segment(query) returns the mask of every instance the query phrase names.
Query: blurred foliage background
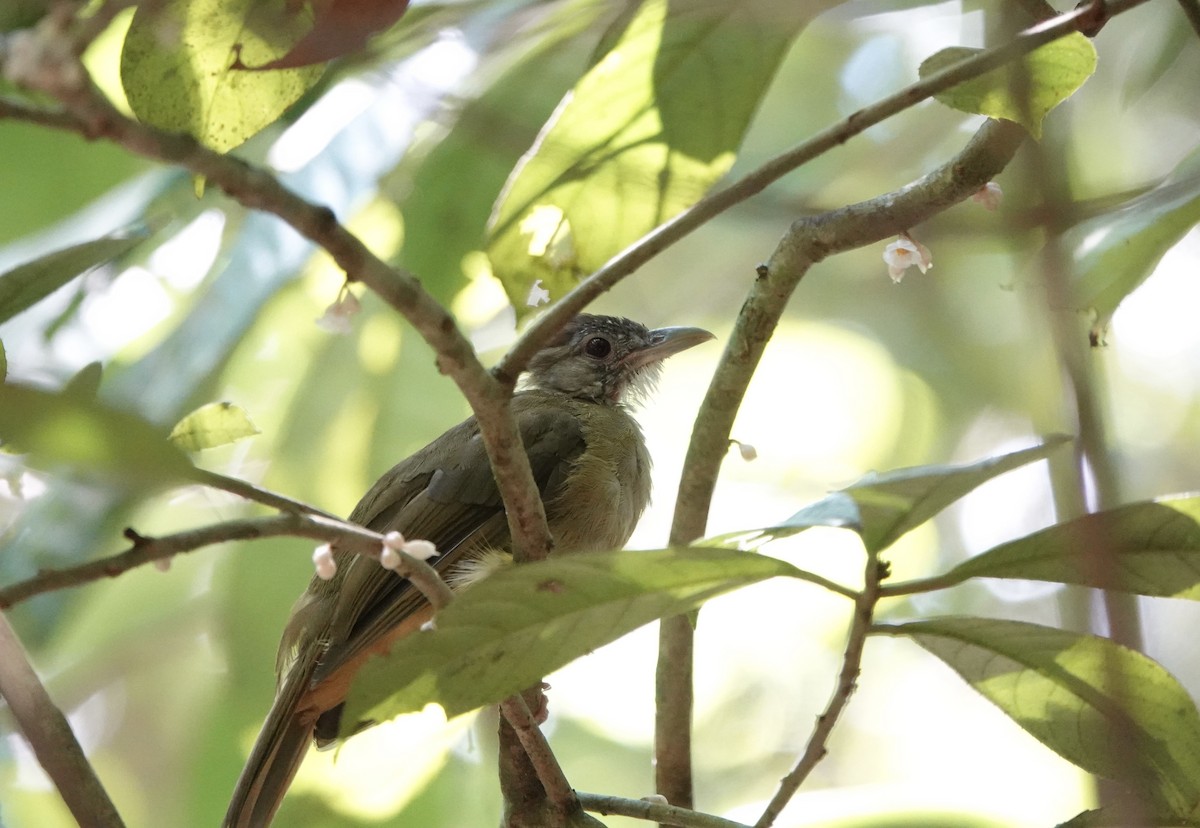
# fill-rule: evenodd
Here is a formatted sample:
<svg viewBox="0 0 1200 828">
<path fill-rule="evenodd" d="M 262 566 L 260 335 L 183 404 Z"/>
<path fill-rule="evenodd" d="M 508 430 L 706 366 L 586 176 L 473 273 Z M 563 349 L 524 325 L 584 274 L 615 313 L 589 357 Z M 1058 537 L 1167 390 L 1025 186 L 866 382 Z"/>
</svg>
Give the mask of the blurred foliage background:
<svg viewBox="0 0 1200 828">
<path fill-rule="evenodd" d="M 344 515 L 380 473 L 469 413 L 419 337 L 369 293 L 349 335 L 331 335 L 314 324 L 343 285 L 338 269 L 275 219 L 250 213 L 211 188 L 197 198 L 191 178 L 106 145 L 0 119 L 0 272 L 43 253 L 131 226 L 147 234 L 141 245 L 0 326 L 12 379 L 57 387 L 94 360 L 104 364 L 100 398 L 168 425 L 200 403 L 227 399 L 247 409 L 262 434 L 203 454 L 198 462 Z M 1045 236 L 1022 154 L 999 181 L 1007 195 L 998 213 L 965 202 L 912 232 L 933 251 L 934 270 L 891 283 L 878 246 L 821 263 L 800 287 L 754 381 L 733 435 L 757 448 L 757 460 L 728 457 L 708 530 L 714 534 L 770 524 L 871 469 L 978 459 L 1072 426 L 1031 258 Z M 484 222 L 505 178 L 592 54 L 620 3 L 515 2 L 419 4 L 365 55 L 334 68 L 287 116 L 238 151 L 279 171 L 288 186 L 333 208 L 377 252 L 412 269 L 453 311 L 483 353 L 498 356 L 514 334 L 513 312 L 481 253 Z M 11 616 L 130 825 L 214 826 L 272 695 L 274 651 L 286 614 L 313 571 L 304 541 L 270 540 L 205 550 L 91 586 L 41 597 L 18 607 Z M 780 824 L 856 826 L 1046 826 L 1067 818 L 1091 803 L 1090 781 L 1027 735 L 911 642 L 871 639 L 859 689 L 824 761 Z M 849 606 L 805 584 L 769 582 L 717 600 L 701 612 L 697 643 L 697 806 L 750 821 L 798 754 L 834 684 Z M 978 120 L 927 101 L 816 160 L 661 255 L 593 306 L 650 324 L 704 325 L 723 339 L 759 263 L 795 217 L 892 191 L 948 159 L 979 124 Z M 1196 148 L 1200 127 L 1200 51 L 1175 3 L 1153 2 L 1118 19 L 1097 37 L 1098 73 L 1047 121 L 1044 143 L 1080 216 L 1156 185 Z M 1124 501 L 1197 488 L 1200 475 L 1200 325 L 1200 236 L 1191 232 L 1114 314 L 1105 347 L 1093 351 Z M 496 823 L 494 713 L 447 722 L 431 709 L 378 728 L 307 762 L 278 820 L 283 826 L 482 826 Z M 993 4 L 851 1 L 818 15 L 796 40 L 759 108 L 728 180 L 915 78 L 918 63 L 943 46 L 988 43 Z M 38 570 L 121 550 L 124 525 L 150 535 L 253 512 L 239 500 L 199 488 L 138 502 L 111 488 L 24 469 L 16 458 L 0 455 L 0 578 L 11 583 Z M 638 797 L 650 793 L 654 633 L 646 628 L 552 676 L 550 739 L 577 789 Z M 891 555 L 897 578 L 926 573 L 1054 520 L 1047 471 L 1041 464 L 989 483 L 940 520 L 907 537 Z M 657 464 L 654 504 L 630 546 L 650 549 L 664 544 L 690 421 L 718 356 L 712 346 L 670 360 L 658 393 L 640 415 Z M 0 822 L 11 828 L 72 824 L 20 737 L 0 741 Z M 1053 586 L 977 583 L 921 600 L 920 613 L 966 612 L 1060 623 Z M 1144 599 L 1148 651 L 1197 693 L 1200 673 L 1187 631 L 1200 620 L 1186 603 Z M 860 568 L 855 535 L 819 529 L 769 548 L 811 570 L 852 582 Z M 121 100 L 117 64 L 127 13 L 91 48 L 86 61 L 103 89 Z M 884 605 L 884 618 L 905 618 L 914 608 L 900 601 Z"/>
</svg>

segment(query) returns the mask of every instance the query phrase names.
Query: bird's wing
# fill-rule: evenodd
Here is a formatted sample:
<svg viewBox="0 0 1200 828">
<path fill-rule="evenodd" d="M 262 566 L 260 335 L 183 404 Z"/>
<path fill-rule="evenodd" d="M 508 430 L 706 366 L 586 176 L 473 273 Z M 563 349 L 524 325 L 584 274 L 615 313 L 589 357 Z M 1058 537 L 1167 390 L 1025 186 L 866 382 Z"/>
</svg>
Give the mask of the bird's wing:
<svg viewBox="0 0 1200 828">
<path fill-rule="evenodd" d="M 441 554 L 431 562 L 443 576 L 466 556 L 485 549 L 506 549 L 511 541 L 502 502 L 475 422 L 471 419 L 410 459 L 416 473 L 394 470 L 396 479 L 405 482 L 416 477 L 424 485 L 417 491 L 392 499 L 378 483 L 351 516 L 364 519 L 366 527 L 382 533 L 397 530 L 409 538 L 433 541 Z M 346 562 L 346 575 L 337 592 L 327 597 L 336 602 L 327 648 L 312 678 L 317 684 L 346 664 L 377 648 L 405 620 L 425 606 L 425 599 L 409 581 L 360 556 Z M 514 398 L 514 413 L 541 497 L 548 500 L 561 487 L 574 463 L 586 446 L 580 422 L 551 396 L 532 391 Z"/>
</svg>

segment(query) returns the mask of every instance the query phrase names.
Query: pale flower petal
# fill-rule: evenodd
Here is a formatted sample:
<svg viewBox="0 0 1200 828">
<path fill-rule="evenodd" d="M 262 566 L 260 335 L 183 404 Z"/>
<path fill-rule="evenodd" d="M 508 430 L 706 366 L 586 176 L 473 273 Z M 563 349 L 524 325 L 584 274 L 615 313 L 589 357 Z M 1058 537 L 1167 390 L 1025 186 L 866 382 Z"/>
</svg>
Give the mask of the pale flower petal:
<svg viewBox="0 0 1200 828">
<path fill-rule="evenodd" d="M 337 570 L 337 565 L 332 553 L 332 547 L 328 544 L 323 544 L 314 550 L 312 558 L 316 571 L 317 576 L 321 579 L 327 581 L 333 578 Z"/>
<path fill-rule="evenodd" d="M 1003 197 L 1003 192 L 999 185 L 994 182 L 989 182 L 972 195 L 972 200 L 980 204 L 986 209 L 990 211 L 996 211 L 1000 205 Z"/>
<path fill-rule="evenodd" d="M 401 550 L 407 541 L 399 531 L 391 531 L 384 534 L 383 541 L 384 546 L 396 550 Z"/>
<path fill-rule="evenodd" d="M 352 331 L 352 320 L 361 310 L 361 304 L 357 297 L 345 287 L 343 287 L 336 301 L 327 307 L 323 315 L 315 321 L 317 326 L 327 332 L 344 336 Z"/>
<path fill-rule="evenodd" d="M 424 561 L 437 556 L 439 554 L 435 545 L 427 540 L 420 539 L 408 541 L 404 544 L 402 548 L 404 552 L 417 559 Z"/>
<path fill-rule="evenodd" d="M 915 266 L 923 273 L 927 272 L 932 266 L 931 254 L 926 246 L 907 235 L 903 235 L 886 247 L 882 257 L 888 266 L 889 275 L 895 283 L 901 281 L 904 272 L 907 268 Z"/>
<path fill-rule="evenodd" d="M 537 307 L 542 304 L 548 304 L 550 300 L 550 295 L 549 291 L 542 287 L 542 279 L 534 280 L 527 297 L 526 304 L 531 307 Z"/>
<path fill-rule="evenodd" d="M 397 550 L 386 544 L 382 548 L 379 559 L 380 565 L 386 569 L 393 570 L 397 569 L 401 563 L 401 559 Z"/>
</svg>

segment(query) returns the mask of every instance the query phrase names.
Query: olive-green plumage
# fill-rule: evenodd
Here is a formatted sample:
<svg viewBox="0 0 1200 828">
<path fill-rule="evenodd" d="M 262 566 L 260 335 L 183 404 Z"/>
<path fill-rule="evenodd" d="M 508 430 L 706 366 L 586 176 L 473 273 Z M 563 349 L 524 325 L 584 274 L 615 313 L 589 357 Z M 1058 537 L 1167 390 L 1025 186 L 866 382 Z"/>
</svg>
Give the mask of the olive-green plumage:
<svg viewBox="0 0 1200 828">
<path fill-rule="evenodd" d="M 579 315 L 530 361 L 526 389 L 515 394 L 511 405 L 543 501 L 556 553 L 618 549 L 626 543 L 650 498 L 650 458 L 640 429 L 626 405 L 648 391 L 664 358 L 713 337 L 696 328 L 647 329 L 636 322 L 612 317 Z M 279 679 L 276 698 L 239 779 L 224 822 L 230 828 L 258 828 L 270 823 L 312 740 L 327 745 L 342 731 L 341 706 L 357 670 L 368 657 L 420 627 L 433 613 L 423 596 L 407 581 L 368 558 L 334 550 L 337 572 L 329 581 L 315 577 L 294 608 L 282 638 L 276 668 Z M 430 563 L 452 583 L 470 581 L 482 556 L 511 547 L 505 513 L 475 421 L 471 417 L 388 471 L 361 500 L 348 519 L 378 532 L 401 531 L 407 538 L 432 540 L 440 554 Z M 355 722 L 352 730 L 372 723 Z"/>
</svg>

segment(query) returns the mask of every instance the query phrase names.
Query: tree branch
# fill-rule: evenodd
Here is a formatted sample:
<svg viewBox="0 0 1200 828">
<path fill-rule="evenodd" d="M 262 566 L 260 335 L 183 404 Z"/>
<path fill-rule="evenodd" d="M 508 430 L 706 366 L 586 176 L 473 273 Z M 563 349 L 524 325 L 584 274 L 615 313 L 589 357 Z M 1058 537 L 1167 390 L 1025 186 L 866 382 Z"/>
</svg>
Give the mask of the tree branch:
<svg viewBox="0 0 1200 828">
<path fill-rule="evenodd" d="M 23 735 L 79 825 L 100 828 L 121 828 L 124 823 L 89 763 L 66 718 L 53 702 L 32 666 L 16 634 L 4 614 L 0 612 L 0 694 L 7 703 Z"/>
<path fill-rule="evenodd" d="M 754 828 L 769 828 L 811 772 L 826 754 L 828 739 L 855 688 L 861 669 L 862 655 L 866 639 L 871 629 L 874 610 L 879 598 L 880 583 L 887 573 L 887 566 L 878 559 L 877 553 L 868 552 L 864 578 L 864 588 L 856 603 L 841 670 L 833 696 L 825 709 L 818 718 L 804 753 L 792 771 L 782 779 L 778 790 L 756 824 Z"/>
<path fill-rule="evenodd" d="M 921 179 L 894 192 L 861 203 L 796 221 L 780 242 L 767 265 L 761 265 L 696 418 L 680 482 L 670 540 L 672 546 L 688 544 L 704 533 L 718 472 L 727 449 L 731 428 L 753 373 L 795 287 L 811 266 L 830 255 L 875 242 L 906 230 L 970 196 L 1006 167 L 1026 134 L 1021 127 L 1009 122 L 987 121 L 958 156 Z M 690 740 L 692 627 L 687 618 L 665 619 L 660 628 L 660 652 L 657 676 L 656 788 L 673 803 L 691 806 Z"/>
<path fill-rule="evenodd" d="M 105 139 L 139 155 L 184 168 L 214 184 L 242 205 L 275 215 L 327 252 L 351 280 L 361 281 L 399 312 L 436 352 L 438 368 L 456 383 L 477 417 L 484 443 L 503 497 L 517 560 L 545 558 L 552 544 L 542 504 L 509 405 L 513 383 L 500 384 L 481 364 L 451 315 L 422 286 L 414 276 L 381 261 L 325 207 L 308 201 L 287 189 L 274 175 L 232 156 L 216 153 L 186 135 L 170 133 L 132 120 L 116 110 L 91 81 L 72 49 L 72 38 L 66 21 L 49 14 L 35 29 L 10 34 L 6 52 L 0 54 L 0 69 L 13 82 L 51 95 L 63 105 L 63 113 L 48 113 L 6 100 L 0 108 L 0 117 L 16 118 L 78 133 L 89 139 Z"/>
<path fill-rule="evenodd" d="M 1103 22 L 1148 0 L 1110 0 L 1078 8 L 1022 31 L 1009 42 L 977 54 L 918 81 L 870 105 L 772 159 L 725 188 L 714 191 L 620 252 L 537 318 L 493 370 L 505 382 L 513 382 L 532 356 L 575 314 L 654 257 L 724 211 L 752 197 L 787 174 L 886 119 L 964 81 L 991 71 L 1045 44 L 1077 31 L 1103 26 Z"/>
<path fill-rule="evenodd" d="M 45 570 L 30 579 L 0 589 L 0 608 L 7 608 L 34 596 L 59 589 L 77 586 L 107 577 L 115 577 L 141 565 L 223 542 L 290 535 L 337 543 L 340 549 L 378 559 L 382 546 L 383 536 L 357 525 L 317 515 L 288 513 L 277 516 L 229 521 L 156 538 L 142 536 L 128 528 L 125 534 L 133 543 L 125 552 L 63 569 Z M 400 564 L 395 570 L 397 574 L 410 580 L 435 607 L 441 608 L 450 600 L 452 593 L 434 569 L 425 562 L 399 551 Z"/>
<path fill-rule="evenodd" d="M 632 799 L 616 796 L 577 792 L 577 796 L 585 809 L 604 815 L 616 815 L 658 822 L 663 825 L 672 826 L 676 828 L 750 828 L 744 824 L 712 815 L 645 799 Z"/>
</svg>

